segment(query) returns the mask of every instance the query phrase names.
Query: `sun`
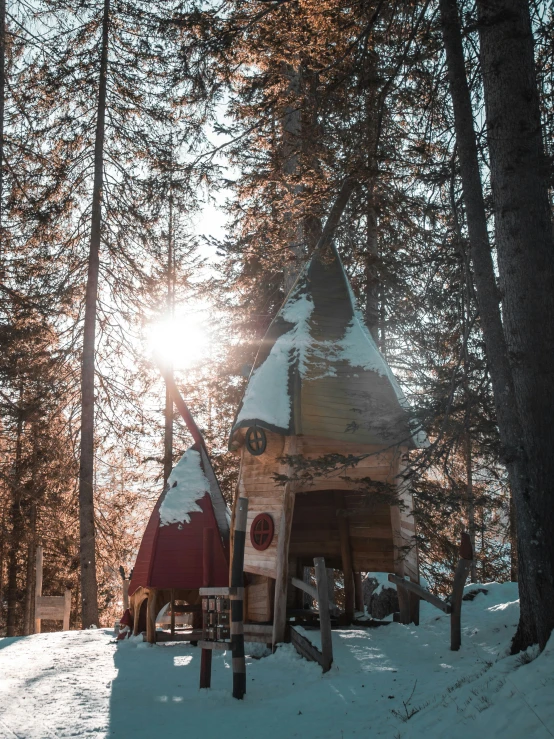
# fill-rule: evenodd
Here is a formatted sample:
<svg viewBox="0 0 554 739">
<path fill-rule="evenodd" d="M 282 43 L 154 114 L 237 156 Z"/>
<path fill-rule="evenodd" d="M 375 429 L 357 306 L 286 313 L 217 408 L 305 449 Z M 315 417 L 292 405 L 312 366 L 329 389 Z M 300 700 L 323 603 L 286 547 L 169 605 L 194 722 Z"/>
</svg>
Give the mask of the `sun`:
<svg viewBox="0 0 554 739">
<path fill-rule="evenodd" d="M 173 369 L 178 370 L 188 369 L 200 363 L 208 355 L 209 345 L 209 337 L 206 312 L 199 310 L 192 310 L 174 317 L 154 322 L 147 328 L 147 344 L 149 353 L 164 362 L 172 365 Z"/>
</svg>

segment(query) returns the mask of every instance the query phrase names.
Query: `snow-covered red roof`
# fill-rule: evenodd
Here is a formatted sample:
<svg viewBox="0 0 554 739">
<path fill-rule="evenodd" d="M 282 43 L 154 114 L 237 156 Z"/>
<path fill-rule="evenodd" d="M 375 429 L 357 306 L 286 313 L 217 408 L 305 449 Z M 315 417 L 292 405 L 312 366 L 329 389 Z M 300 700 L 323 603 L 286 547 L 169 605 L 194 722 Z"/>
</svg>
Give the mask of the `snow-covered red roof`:
<svg viewBox="0 0 554 739">
<path fill-rule="evenodd" d="M 332 245 L 323 250 L 318 249 L 306 265 L 269 328 L 263 340 L 232 429 L 231 439 L 239 429 L 255 425 L 286 435 L 302 434 L 354 441 L 364 444 L 402 444 L 412 447 L 425 445 L 426 437 L 411 416 L 408 402 L 385 359 L 379 351 L 362 318 L 336 248 Z"/>
<path fill-rule="evenodd" d="M 224 586 L 228 584 L 229 559 L 229 527 L 228 510 L 220 490 L 208 457 L 202 445 L 198 443 L 188 449 L 171 472 L 166 489 L 159 498 L 149 520 L 140 546 L 129 589 L 130 595 L 139 587 L 151 587 L 163 589 L 194 589 L 202 585 L 203 549 L 203 532 L 205 528 L 214 528 L 214 586 Z"/>
</svg>

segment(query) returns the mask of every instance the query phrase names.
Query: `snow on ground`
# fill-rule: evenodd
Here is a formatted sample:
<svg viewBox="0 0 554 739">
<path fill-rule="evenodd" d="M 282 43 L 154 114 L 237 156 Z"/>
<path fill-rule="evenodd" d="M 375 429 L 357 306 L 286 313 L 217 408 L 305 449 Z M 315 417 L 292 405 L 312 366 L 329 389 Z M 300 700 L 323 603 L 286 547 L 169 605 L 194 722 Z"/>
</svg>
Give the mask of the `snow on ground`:
<svg viewBox="0 0 554 739">
<path fill-rule="evenodd" d="M 299 657 L 290 644 L 280 647 L 275 654 L 261 659 L 247 658 L 247 694 L 243 702 L 232 699 L 231 653 L 214 653 L 211 690 L 198 690 L 200 650 L 185 644 L 151 646 L 136 640 L 113 645 L 110 630 L 79 631 L 0 639 L 0 738 L 47 739 L 54 737 L 116 737 L 138 739 L 177 738 L 210 739 L 223 736 L 227 739 L 339 739 L 385 737 L 392 739 L 439 738 L 458 739 L 500 737 L 504 739 L 545 739 L 554 735 L 554 638 L 537 659 L 532 649 L 526 657 L 506 656 L 518 617 L 517 588 L 512 584 L 487 584 L 488 593 L 463 604 L 463 640 L 460 652 L 449 651 L 449 617 L 423 603 L 420 627 L 393 624 L 372 629 L 354 628 L 333 632 L 334 663 L 330 672 L 322 676 L 320 667 Z"/>
</svg>

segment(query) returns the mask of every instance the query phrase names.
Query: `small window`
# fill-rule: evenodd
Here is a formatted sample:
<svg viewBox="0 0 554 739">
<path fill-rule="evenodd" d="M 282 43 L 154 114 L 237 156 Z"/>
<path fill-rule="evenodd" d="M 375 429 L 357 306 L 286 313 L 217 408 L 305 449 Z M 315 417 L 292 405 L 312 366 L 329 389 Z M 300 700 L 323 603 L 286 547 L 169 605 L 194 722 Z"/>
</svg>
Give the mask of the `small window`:
<svg viewBox="0 0 554 739">
<path fill-rule="evenodd" d="M 257 551 L 262 551 L 268 548 L 273 540 L 274 532 L 274 523 L 272 518 L 269 514 L 263 513 L 256 516 L 252 523 L 250 531 L 250 537 L 252 545 Z"/>
<path fill-rule="evenodd" d="M 267 444 L 267 438 L 264 429 L 254 426 L 249 428 L 246 434 L 246 446 L 251 455 L 258 456 L 265 452 Z"/>
</svg>

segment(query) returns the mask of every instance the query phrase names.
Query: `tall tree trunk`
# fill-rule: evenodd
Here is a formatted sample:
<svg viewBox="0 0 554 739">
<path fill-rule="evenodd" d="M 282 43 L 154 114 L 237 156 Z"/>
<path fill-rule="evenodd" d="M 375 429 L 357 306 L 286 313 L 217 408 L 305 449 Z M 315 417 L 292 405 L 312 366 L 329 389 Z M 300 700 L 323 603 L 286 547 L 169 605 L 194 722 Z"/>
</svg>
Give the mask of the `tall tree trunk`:
<svg viewBox="0 0 554 739">
<path fill-rule="evenodd" d="M 289 80 L 289 89 L 294 96 L 294 103 L 286 107 L 283 123 L 283 155 L 284 159 L 283 170 L 287 178 L 297 174 L 299 167 L 299 152 L 301 144 L 302 128 L 302 116 L 299 102 L 301 82 L 299 68 L 283 63 L 284 74 Z M 288 238 L 290 251 L 289 260 L 285 267 L 284 280 L 284 287 L 285 295 L 289 292 L 296 279 L 303 254 L 303 228 L 302 219 L 298 217 L 296 213 L 288 211 L 285 215 L 286 220 L 290 222 Z M 295 185 L 292 191 L 295 195 L 299 192 L 299 186 Z"/>
<path fill-rule="evenodd" d="M 500 311 L 500 296 L 497 288 L 487 227 L 487 221 L 480 174 L 470 95 L 465 68 L 459 18 L 456 0 L 440 0 L 441 23 L 445 47 L 450 89 L 453 104 L 455 129 L 464 200 L 466 208 L 473 276 L 485 345 L 492 383 L 503 458 L 507 466 L 511 488 L 519 509 L 525 509 L 529 486 L 528 462 L 526 452 L 522 445 L 522 431 L 516 401 L 514 385 Z"/>
<path fill-rule="evenodd" d="M 529 490 L 515 496 L 518 538 L 520 609 L 520 620 L 513 647 L 521 649 L 537 642 L 544 648 L 554 627 L 554 430 L 554 394 L 552 390 L 554 378 L 554 240 L 551 209 L 548 196 L 548 167 L 544 153 L 529 4 L 520 0 L 477 0 L 481 56 L 499 273 L 503 295 L 503 314 L 523 443 L 529 462 Z"/>
<path fill-rule="evenodd" d="M 2 266 L 4 247 L 4 238 L 3 229 L 4 225 L 3 210 L 4 166 L 4 127 L 5 105 L 6 69 L 6 0 L 0 0 L 0 277 L 2 274 Z"/>
<path fill-rule="evenodd" d="M 173 201 L 172 182 L 170 182 L 169 199 L 168 247 L 166 312 L 169 320 L 174 317 L 174 311 L 175 294 L 174 290 L 175 268 L 173 237 Z M 164 491 L 167 484 L 172 468 L 173 450 L 173 401 L 168 388 L 166 384 L 165 406 L 164 421 L 165 419 L 164 438 Z M 168 359 L 168 369 L 171 374 L 173 369 Z"/>
<path fill-rule="evenodd" d="M 23 621 L 24 623 L 24 635 L 28 635 L 33 633 L 34 615 L 34 609 L 35 571 L 36 543 L 36 501 L 32 500 L 30 504 L 27 549 L 26 581 L 25 586 L 24 613 Z"/>
<path fill-rule="evenodd" d="M 18 415 L 16 435 L 14 467 L 12 479 L 12 499 L 10 507 L 10 517 L 11 529 L 9 542 L 8 559 L 7 603 L 6 636 L 16 636 L 17 622 L 18 584 L 19 563 L 18 559 L 24 535 L 24 523 L 21 508 L 21 469 L 23 422 L 23 411 L 19 410 Z M 22 391 L 18 399 L 22 402 Z"/>
<path fill-rule="evenodd" d="M 6 506 L 3 502 L 2 509 L 2 517 L 0 527 L 0 622 L 3 618 L 4 588 L 4 570 L 5 554 L 6 510 Z"/>
<path fill-rule="evenodd" d="M 377 56 L 373 51 L 367 49 L 364 67 L 364 76 L 363 83 L 365 90 L 366 154 L 367 179 L 366 220 L 365 283 L 365 322 L 376 343 L 379 344 L 379 296 L 380 292 L 376 194 L 378 176 L 377 155 L 379 134 L 378 113 L 379 97 L 378 93 Z"/>
<path fill-rule="evenodd" d="M 99 273 L 99 258 L 102 218 L 101 214 L 103 182 L 103 158 L 105 131 L 110 0 L 104 0 L 97 114 L 94 154 L 94 173 L 90 245 L 86 291 L 81 383 L 82 408 L 81 425 L 79 488 L 81 589 L 82 624 L 84 628 L 98 624 L 97 584 L 95 554 L 94 491 L 93 483 L 94 469 L 95 354 L 95 338 Z"/>
</svg>

